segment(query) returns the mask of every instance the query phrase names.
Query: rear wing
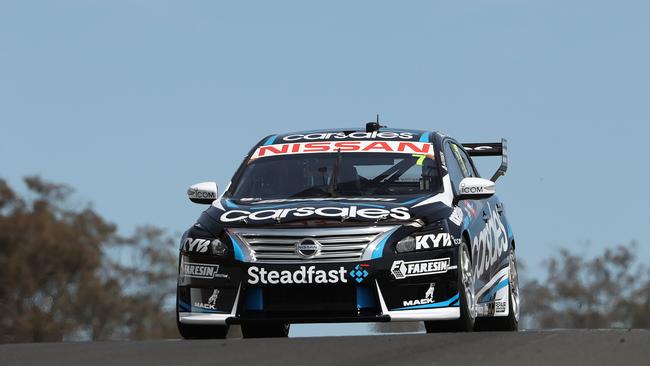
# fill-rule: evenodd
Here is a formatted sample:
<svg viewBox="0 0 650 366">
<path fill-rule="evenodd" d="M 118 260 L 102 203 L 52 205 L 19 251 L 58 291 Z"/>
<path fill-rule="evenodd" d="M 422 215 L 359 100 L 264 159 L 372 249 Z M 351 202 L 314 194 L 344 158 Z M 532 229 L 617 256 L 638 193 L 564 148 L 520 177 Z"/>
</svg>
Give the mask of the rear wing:
<svg viewBox="0 0 650 366">
<path fill-rule="evenodd" d="M 503 139 L 498 143 L 463 143 L 462 145 L 470 156 L 501 156 L 502 158 L 501 165 L 494 174 L 491 179 L 494 183 L 500 176 L 504 176 L 508 167 L 507 144 L 507 139 Z"/>
</svg>

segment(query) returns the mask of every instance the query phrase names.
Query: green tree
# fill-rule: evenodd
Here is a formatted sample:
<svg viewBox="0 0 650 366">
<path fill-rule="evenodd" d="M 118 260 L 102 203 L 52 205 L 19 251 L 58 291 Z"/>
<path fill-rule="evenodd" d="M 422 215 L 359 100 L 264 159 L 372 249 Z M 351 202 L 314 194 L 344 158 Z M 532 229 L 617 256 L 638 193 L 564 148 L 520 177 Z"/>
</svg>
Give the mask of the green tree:
<svg viewBox="0 0 650 366">
<path fill-rule="evenodd" d="M 527 327 L 542 328 L 650 328 L 650 276 L 643 264 L 639 263 L 635 243 L 604 249 L 600 255 L 589 259 L 565 249 L 561 250 L 558 255 L 548 260 L 545 265 L 547 272 L 544 279 L 528 281 L 522 288 L 522 316 Z"/>
<path fill-rule="evenodd" d="M 170 311 L 169 298 L 173 293 L 176 264 L 172 240 L 165 236 L 163 231 L 152 227 L 140 228 L 131 238 L 118 235 L 116 226 L 103 218 L 89 206 L 78 209 L 70 208 L 69 200 L 73 190 L 68 186 L 47 182 L 37 177 L 26 177 L 25 182 L 29 199 L 18 195 L 4 180 L 0 180 L 0 342 L 58 341 L 68 339 L 103 339 L 175 337 L 173 316 Z M 132 260 L 121 263 L 108 254 L 117 247 L 124 248 Z"/>
</svg>

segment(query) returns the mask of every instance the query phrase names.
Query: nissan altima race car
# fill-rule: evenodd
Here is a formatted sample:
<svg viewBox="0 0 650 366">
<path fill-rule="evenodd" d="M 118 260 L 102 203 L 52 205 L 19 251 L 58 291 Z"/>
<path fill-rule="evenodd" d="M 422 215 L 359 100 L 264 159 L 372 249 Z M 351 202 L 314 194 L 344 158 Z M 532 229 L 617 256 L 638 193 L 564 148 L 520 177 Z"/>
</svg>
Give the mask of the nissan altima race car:
<svg viewBox="0 0 650 366">
<path fill-rule="evenodd" d="M 424 321 L 427 332 L 486 330 L 518 330 L 519 297 L 514 235 L 506 218 L 504 205 L 495 195 L 495 181 L 507 171 L 506 140 L 496 143 L 461 143 L 440 133 L 414 130 L 390 129 L 371 121 L 364 129 L 342 129 L 292 133 L 267 136 L 252 148 L 221 196 L 214 182 L 194 184 L 187 193 L 192 202 L 209 205 L 192 227 L 183 234 L 180 245 L 177 297 L 177 325 L 182 338 L 225 338 L 231 324 L 240 324 L 244 337 L 286 337 L 292 323 Z M 472 159 L 481 156 L 501 156 L 500 166 L 490 179 L 481 178 Z"/>
</svg>

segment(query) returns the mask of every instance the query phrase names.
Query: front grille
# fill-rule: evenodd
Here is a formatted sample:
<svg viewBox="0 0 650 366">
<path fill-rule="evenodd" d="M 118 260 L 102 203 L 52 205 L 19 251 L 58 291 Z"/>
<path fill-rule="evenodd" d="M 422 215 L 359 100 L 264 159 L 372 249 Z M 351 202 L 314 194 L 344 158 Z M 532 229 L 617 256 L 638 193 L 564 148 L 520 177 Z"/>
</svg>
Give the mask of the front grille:
<svg viewBox="0 0 650 366">
<path fill-rule="evenodd" d="M 367 260 L 378 243 L 396 226 L 376 226 L 374 227 L 319 228 L 250 229 L 241 228 L 229 229 L 229 233 L 236 236 L 245 247 L 247 254 L 247 260 L 252 262 L 271 263 L 331 262 Z M 296 248 L 298 244 L 306 239 L 311 239 L 320 243 L 320 251 L 309 258 L 299 254 Z"/>
</svg>

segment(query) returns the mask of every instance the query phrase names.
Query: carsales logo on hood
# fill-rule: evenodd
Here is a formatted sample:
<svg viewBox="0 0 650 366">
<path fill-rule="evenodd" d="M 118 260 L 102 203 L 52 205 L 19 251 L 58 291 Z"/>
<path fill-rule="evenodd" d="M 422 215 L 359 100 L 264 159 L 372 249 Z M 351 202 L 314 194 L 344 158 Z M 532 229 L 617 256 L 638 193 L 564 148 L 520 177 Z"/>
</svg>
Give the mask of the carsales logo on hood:
<svg viewBox="0 0 650 366">
<path fill-rule="evenodd" d="M 411 141 L 413 142 L 391 141 L 329 141 L 315 142 L 293 143 L 259 146 L 251 157 L 251 159 L 255 159 L 264 157 L 294 154 L 319 153 L 352 152 L 383 152 L 392 153 L 419 154 L 433 156 L 433 148 L 430 143 Z"/>
<path fill-rule="evenodd" d="M 389 209 L 373 208 L 360 208 L 356 206 L 348 207 L 322 207 L 318 208 L 312 207 L 291 208 L 262 210 L 254 212 L 243 210 L 232 210 L 224 212 L 220 218 L 221 222 L 235 222 L 245 220 L 259 221 L 272 219 L 277 220 L 289 217 L 302 217 L 317 216 L 329 218 L 354 218 L 359 217 L 369 219 L 377 219 L 392 218 L 398 220 L 407 220 L 411 218 L 408 208 L 404 207 L 398 207 Z"/>
</svg>

